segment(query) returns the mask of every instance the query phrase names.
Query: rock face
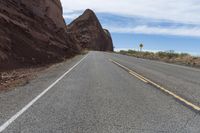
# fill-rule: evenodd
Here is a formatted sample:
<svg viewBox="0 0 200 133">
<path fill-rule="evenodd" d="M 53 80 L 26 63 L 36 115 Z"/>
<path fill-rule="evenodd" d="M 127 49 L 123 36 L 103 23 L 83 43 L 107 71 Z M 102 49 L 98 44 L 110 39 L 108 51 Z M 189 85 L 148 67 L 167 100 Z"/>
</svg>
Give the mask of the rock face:
<svg viewBox="0 0 200 133">
<path fill-rule="evenodd" d="M 60 0 L 0 0 L 0 67 L 0 72 L 2 71 L 19 68 L 45 65 L 51 63 L 61 61 L 78 53 L 83 49 L 95 50 L 104 51 L 113 51 L 113 47 L 112 40 L 111 36 L 108 30 L 102 28 L 102 27 L 93 11 L 87 9 L 80 17 L 75 20 L 67 27 L 62 15 L 62 8 Z"/>
<path fill-rule="evenodd" d="M 102 28 L 102 27 L 98 19 L 93 11 L 89 9 L 87 9 L 81 16 L 76 19 L 70 24 L 69 24 L 67 29 L 69 34 L 71 34 L 73 37 L 76 43 L 79 44 L 80 47 L 84 49 L 94 50 L 103 51 L 113 51 L 113 45 L 111 36 L 108 30 Z"/>
<path fill-rule="evenodd" d="M 65 27 L 65 23 L 62 15 L 62 6 L 59 0 L 14 0 L 17 1 L 19 4 L 24 5 L 30 10 L 34 13 L 34 15 L 41 17 L 42 18 L 46 18 L 44 17 L 51 19 L 55 24 L 58 28 L 63 28 Z M 45 21 L 49 21 L 47 18 Z"/>
<path fill-rule="evenodd" d="M 35 66 L 60 61 L 66 58 L 74 55 L 78 53 L 79 49 L 75 42 L 73 37 L 67 33 L 66 29 L 66 25 L 62 16 L 62 8 L 61 4 L 59 0 L 0 0 L 0 62 L 0 71 L 5 70 L 17 68 L 27 67 L 35 65 Z"/>
</svg>

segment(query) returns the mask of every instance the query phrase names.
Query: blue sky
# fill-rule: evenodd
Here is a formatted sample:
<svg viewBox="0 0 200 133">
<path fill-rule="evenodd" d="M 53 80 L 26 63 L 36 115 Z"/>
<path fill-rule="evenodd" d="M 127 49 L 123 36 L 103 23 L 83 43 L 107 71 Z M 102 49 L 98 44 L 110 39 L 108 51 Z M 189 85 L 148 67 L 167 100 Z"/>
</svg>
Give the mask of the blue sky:
<svg viewBox="0 0 200 133">
<path fill-rule="evenodd" d="M 95 11 L 103 27 L 107 29 L 111 32 L 113 40 L 116 50 L 125 49 L 138 49 L 138 45 L 143 42 L 145 50 L 156 51 L 174 50 L 178 52 L 187 52 L 196 55 L 200 55 L 200 5 L 199 0 L 156 0 L 152 1 L 148 0 L 108 0 L 61 0 L 63 5 L 63 15 L 67 23 L 69 23 L 74 19 L 83 13 L 83 12 L 87 7 Z"/>
</svg>

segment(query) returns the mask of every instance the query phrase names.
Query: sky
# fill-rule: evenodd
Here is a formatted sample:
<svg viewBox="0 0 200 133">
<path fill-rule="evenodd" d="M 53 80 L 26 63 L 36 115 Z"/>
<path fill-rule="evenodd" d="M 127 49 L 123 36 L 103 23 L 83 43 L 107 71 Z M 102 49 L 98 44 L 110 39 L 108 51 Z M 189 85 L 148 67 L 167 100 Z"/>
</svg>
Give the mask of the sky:
<svg viewBox="0 0 200 133">
<path fill-rule="evenodd" d="M 103 27 L 107 29 L 111 32 L 114 44 L 115 50 L 128 49 L 133 49 L 137 50 L 141 42 L 144 46 L 144 50 L 151 51 L 159 51 L 174 50 L 177 52 L 187 52 L 194 55 L 200 55 L 200 0 L 61 0 L 63 7 L 63 15 L 68 25 L 72 20 L 76 18 L 84 12 L 84 10 L 88 8 L 93 10 L 96 14 L 100 21 Z"/>
</svg>

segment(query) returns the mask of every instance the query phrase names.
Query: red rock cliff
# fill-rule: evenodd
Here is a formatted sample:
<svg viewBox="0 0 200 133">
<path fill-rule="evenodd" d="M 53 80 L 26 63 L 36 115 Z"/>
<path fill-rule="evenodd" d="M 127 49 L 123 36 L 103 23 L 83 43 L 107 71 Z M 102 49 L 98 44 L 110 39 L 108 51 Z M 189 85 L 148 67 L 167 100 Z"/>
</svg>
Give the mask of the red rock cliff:
<svg viewBox="0 0 200 133">
<path fill-rule="evenodd" d="M 59 0 L 0 0 L 0 54 L 0 71 L 5 70 L 12 69 L 20 67 L 26 67 L 36 65 L 41 65 L 55 62 L 60 61 L 75 54 L 79 52 L 78 46 L 74 43 L 72 37 L 66 33 L 66 25 L 63 19 L 62 14 L 62 8 L 61 4 Z"/>
<path fill-rule="evenodd" d="M 77 44 L 80 45 L 81 48 L 85 49 L 103 51 L 113 51 L 113 45 L 111 35 L 108 30 L 103 29 L 98 19 L 93 11 L 89 9 L 87 9 L 81 16 L 76 19 L 70 24 L 69 24 L 67 29 L 68 31 L 74 39 Z"/>
<path fill-rule="evenodd" d="M 60 2 L 60 0 L 15 0 L 18 1 L 23 4 L 36 15 L 42 18 L 46 18 L 45 17 L 49 18 L 55 23 L 57 27 L 63 28 L 65 27 L 65 23 L 62 15 L 62 6 Z"/>
</svg>

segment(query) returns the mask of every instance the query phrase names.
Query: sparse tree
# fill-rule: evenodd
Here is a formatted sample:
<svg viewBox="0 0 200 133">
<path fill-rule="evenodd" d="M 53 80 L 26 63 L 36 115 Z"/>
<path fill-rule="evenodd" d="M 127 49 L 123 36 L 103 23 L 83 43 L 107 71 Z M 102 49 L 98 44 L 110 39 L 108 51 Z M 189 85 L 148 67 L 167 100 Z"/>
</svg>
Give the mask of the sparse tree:
<svg viewBox="0 0 200 133">
<path fill-rule="evenodd" d="M 138 46 L 140 47 L 140 50 L 141 52 L 144 46 L 142 43 Z"/>
</svg>

